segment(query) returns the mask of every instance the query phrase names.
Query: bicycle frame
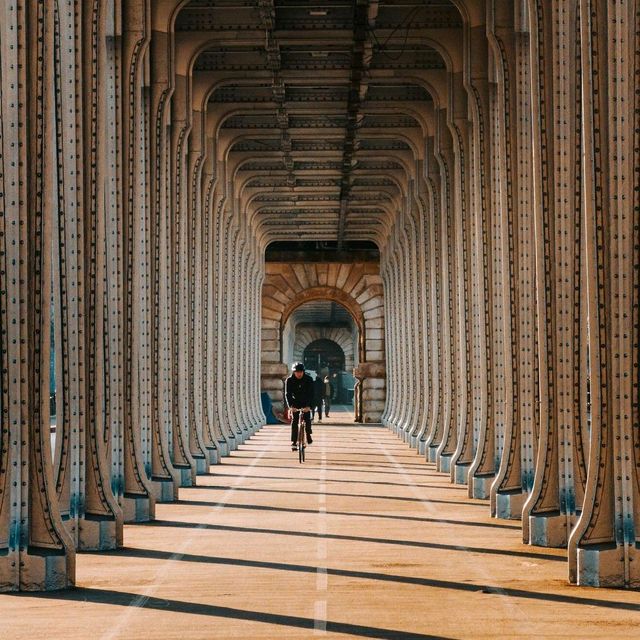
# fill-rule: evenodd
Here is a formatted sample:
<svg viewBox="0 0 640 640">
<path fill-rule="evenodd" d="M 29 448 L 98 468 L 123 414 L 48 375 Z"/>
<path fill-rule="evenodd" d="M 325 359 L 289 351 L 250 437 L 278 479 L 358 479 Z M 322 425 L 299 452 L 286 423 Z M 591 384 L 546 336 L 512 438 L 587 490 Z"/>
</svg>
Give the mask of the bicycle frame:
<svg viewBox="0 0 640 640">
<path fill-rule="evenodd" d="M 299 456 L 299 462 L 301 463 L 305 461 L 305 452 L 307 444 L 306 428 L 303 420 L 303 416 L 301 415 L 298 420 L 298 436 L 297 441 Z M 293 409 L 293 413 L 298 413 L 302 414 L 306 413 L 310 413 L 310 410 L 306 411 L 300 409 Z"/>
</svg>

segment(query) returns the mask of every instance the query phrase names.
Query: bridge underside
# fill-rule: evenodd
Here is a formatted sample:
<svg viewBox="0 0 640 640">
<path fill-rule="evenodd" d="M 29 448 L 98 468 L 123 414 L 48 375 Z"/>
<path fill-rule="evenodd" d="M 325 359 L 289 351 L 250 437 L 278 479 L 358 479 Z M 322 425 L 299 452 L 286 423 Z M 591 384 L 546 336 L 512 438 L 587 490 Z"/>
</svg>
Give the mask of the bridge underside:
<svg viewBox="0 0 640 640">
<path fill-rule="evenodd" d="M 302 304 L 321 301 L 343 307 L 348 319 L 331 314 L 326 324 L 352 355 L 356 421 L 382 423 L 452 484 L 450 491 L 478 504 L 528 546 L 558 548 L 571 584 L 640 587 L 640 1 L 572 0 L 127 0 L 18 0 L 4 4 L 0 21 L 0 591 L 54 590 L 74 585 L 76 552 L 122 549 L 124 524 L 154 521 L 169 503 L 264 425 L 261 390 L 279 403 L 292 327 L 303 320 Z"/>
</svg>

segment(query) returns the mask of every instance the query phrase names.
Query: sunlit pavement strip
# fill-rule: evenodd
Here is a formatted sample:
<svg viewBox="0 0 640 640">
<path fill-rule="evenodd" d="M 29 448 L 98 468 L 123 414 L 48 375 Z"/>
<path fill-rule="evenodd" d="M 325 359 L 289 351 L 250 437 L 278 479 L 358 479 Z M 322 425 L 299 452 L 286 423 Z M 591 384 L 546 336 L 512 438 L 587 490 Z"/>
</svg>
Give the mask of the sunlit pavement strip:
<svg viewBox="0 0 640 640">
<path fill-rule="evenodd" d="M 397 462 L 394 456 L 388 451 L 382 448 L 381 444 L 375 443 L 381 453 L 398 471 L 421 505 L 430 516 L 437 520 L 439 520 L 437 511 L 427 498 L 426 500 L 414 481 L 401 464 Z M 534 635 L 534 631 L 529 623 L 530 620 L 523 608 L 516 605 L 507 597 L 501 599 L 502 606 L 513 615 L 521 619 L 520 628 L 525 627 L 526 632 Z M 469 568 L 484 581 L 488 583 L 496 583 L 500 578 L 485 570 L 482 565 L 471 565 Z M 462 551 L 469 551 L 468 547 L 459 544 L 456 548 Z M 498 588 L 494 591 L 504 596 L 507 592 L 503 589 Z"/>
<path fill-rule="evenodd" d="M 349 416 L 337 414 L 334 421 L 316 425 L 317 437 L 302 465 L 291 451 L 288 426 L 267 426 L 198 480 L 196 487 L 181 489 L 178 503 L 158 504 L 155 523 L 125 526 L 125 547 L 118 552 L 78 554 L 78 589 L 45 595 L 0 596 L 0 639 L 29 640 L 36 638 L 152 640 L 307 640 L 312 637 L 399 640 L 434 638 L 531 639 L 637 638 L 640 625 L 640 592 L 575 588 L 567 585 L 565 551 L 522 545 L 518 523 L 489 518 L 488 503 L 466 498 L 466 488 L 454 485 L 386 429 L 376 425 L 353 425 Z"/>
<path fill-rule="evenodd" d="M 123 637 L 124 630 L 129 623 L 136 609 L 142 609 L 154 595 L 167 578 L 174 564 L 180 561 L 193 545 L 196 537 L 196 531 L 206 529 L 207 526 L 215 523 L 215 516 L 222 510 L 241 484 L 249 477 L 249 473 L 259 462 L 266 453 L 263 449 L 246 468 L 244 472 L 235 479 L 233 486 L 226 491 L 216 505 L 210 509 L 208 517 L 196 527 L 194 531 L 182 544 L 176 552 L 172 554 L 168 560 L 161 565 L 152 584 L 148 587 L 129 604 L 124 613 L 118 617 L 114 627 L 108 632 L 102 635 L 102 640 L 109 640 Z"/>
<path fill-rule="evenodd" d="M 317 556 L 318 564 L 316 582 L 316 589 L 318 593 L 318 599 L 315 603 L 314 624 L 314 635 L 320 635 L 326 633 L 327 623 L 327 602 L 326 598 L 328 587 L 328 579 L 326 563 L 327 557 L 327 542 L 325 537 L 327 530 L 326 493 L 326 449 L 324 444 L 321 451 L 321 461 L 318 488 L 318 529 L 319 537 L 317 543 Z"/>
</svg>

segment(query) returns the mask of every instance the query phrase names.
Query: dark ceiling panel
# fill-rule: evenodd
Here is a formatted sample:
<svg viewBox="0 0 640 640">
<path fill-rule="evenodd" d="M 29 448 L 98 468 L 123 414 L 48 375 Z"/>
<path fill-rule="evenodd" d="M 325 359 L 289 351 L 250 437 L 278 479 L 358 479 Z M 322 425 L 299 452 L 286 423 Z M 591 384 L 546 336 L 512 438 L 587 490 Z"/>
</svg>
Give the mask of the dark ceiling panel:
<svg viewBox="0 0 640 640">
<path fill-rule="evenodd" d="M 177 15 L 176 28 L 184 42 L 192 31 L 208 34 L 210 44 L 197 56 L 193 73 L 219 85 L 209 97 L 209 114 L 226 109 L 219 135 L 232 131 L 231 158 L 250 157 L 239 168 L 240 182 L 252 189 L 251 203 L 269 229 L 269 237 L 328 235 L 344 241 L 362 234 L 368 238 L 380 228 L 380 219 L 394 208 L 398 190 L 396 180 L 404 180 L 405 166 L 398 159 L 412 149 L 411 140 L 422 134 L 422 123 L 415 114 L 431 117 L 433 100 L 426 87 L 416 83 L 417 72 L 440 74 L 446 67 L 439 53 L 426 43 L 425 29 L 461 29 L 461 18 L 454 5 L 445 0 L 193 0 Z M 412 129 L 411 139 L 403 137 Z"/>
</svg>

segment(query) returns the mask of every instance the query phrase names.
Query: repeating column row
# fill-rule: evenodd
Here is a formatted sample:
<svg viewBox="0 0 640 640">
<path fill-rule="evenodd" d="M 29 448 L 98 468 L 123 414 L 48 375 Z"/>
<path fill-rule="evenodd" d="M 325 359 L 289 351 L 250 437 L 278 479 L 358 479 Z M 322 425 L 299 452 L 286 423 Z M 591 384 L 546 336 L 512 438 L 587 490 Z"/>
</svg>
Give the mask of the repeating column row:
<svg viewBox="0 0 640 640">
<path fill-rule="evenodd" d="M 455 482 L 468 484 L 470 497 L 486 499 L 494 517 L 521 519 L 525 543 L 568 548 L 569 580 L 588 585 L 639 585 L 640 573 L 636 565 L 640 511 L 640 373 L 638 270 L 640 259 L 638 60 L 639 11 L 637 3 L 554 2 L 492 2 L 486 26 L 466 29 L 466 59 L 460 75 L 448 70 L 448 93 L 435 94 L 423 162 L 416 162 L 414 191 L 397 214 L 384 244 L 381 272 L 385 286 L 388 399 L 382 420 Z"/>
<path fill-rule="evenodd" d="M 173 47 L 169 18 L 152 12 L 147 2 L 18 1 L 4 7 L 0 27 L 0 63 L 2 67 L 0 162 L 0 317 L 1 321 L 0 590 L 55 589 L 73 585 L 75 550 L 110 550 L 122 545 L 123 522 L 153 520 L 155 502 L 176 500 L 179 487 L 188 485 L 264 423 L 259 397 L 260 306 L 263 265 L 256 236 L 229 192 L 227 166 L 219 159 L 208 113 L 193 108 L 191 79 L 176 73 L 170 61 Z"/>
</svg>

